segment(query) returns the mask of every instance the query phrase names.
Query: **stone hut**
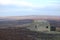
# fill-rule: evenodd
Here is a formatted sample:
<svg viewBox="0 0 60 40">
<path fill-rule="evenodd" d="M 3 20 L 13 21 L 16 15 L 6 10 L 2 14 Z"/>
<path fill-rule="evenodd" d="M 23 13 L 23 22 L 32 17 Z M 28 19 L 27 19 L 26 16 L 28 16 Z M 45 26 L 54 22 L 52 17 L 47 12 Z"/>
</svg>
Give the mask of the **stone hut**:
<svg viewBox="0 0 60 40">
<path fill-rule="evenodd" d="M 45 20 L 33 20 L 33 21 L 29 27 L 26 28 L 29 29 L 33 31 L 37 31 L 46 32 L 55 31 L 56 29 L 56 27 L 50 25 L 50 22 L 49 22 Z"/>
</svg>

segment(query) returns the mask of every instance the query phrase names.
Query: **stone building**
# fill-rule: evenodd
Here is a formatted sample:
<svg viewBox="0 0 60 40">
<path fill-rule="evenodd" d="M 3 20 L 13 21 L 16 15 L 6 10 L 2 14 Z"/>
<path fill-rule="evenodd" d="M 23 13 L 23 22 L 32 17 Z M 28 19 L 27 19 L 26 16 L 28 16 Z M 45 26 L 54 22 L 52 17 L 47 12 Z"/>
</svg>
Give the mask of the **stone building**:
<svg viewBox="0 0 60 40">
<path fill-rule="evenodd" d="M 26 28 L 29 29 L 33 31 L 37 31 L 46 32 L 55 31 L 56 29 L 56 27 L 50 25 L 50 22 L 49 22 L 45 20 L 33 20 L 33 21 L 29 27 Z"/>
</svg>

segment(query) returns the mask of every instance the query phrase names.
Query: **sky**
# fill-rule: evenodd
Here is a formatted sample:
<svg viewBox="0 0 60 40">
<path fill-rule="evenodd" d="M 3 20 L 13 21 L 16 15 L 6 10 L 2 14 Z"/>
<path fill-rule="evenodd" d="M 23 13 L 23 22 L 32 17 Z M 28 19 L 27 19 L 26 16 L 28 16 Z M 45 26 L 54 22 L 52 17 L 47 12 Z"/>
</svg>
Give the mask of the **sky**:
<svg viewBox="0 0 60 40">
<path fill-rule="evenodd" d="M 47 15 L 56 16 L 60 16 L 60 0 L 0 0 L 0 16 L 19 16 L 32 15 Z"/>
</svg>

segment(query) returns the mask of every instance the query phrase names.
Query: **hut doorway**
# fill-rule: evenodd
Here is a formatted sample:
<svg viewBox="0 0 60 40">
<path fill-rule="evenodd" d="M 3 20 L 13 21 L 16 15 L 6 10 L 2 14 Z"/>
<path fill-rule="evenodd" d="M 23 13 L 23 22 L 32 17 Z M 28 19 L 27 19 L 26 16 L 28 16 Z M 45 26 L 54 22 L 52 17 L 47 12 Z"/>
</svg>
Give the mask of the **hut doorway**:
<svg viewBox="0 0 60 40">
<path fill-rule="evenodd" d="M 56 31 L 56 27 L 52 26 L 51 25 L 50 31 Z"/>
</svg>

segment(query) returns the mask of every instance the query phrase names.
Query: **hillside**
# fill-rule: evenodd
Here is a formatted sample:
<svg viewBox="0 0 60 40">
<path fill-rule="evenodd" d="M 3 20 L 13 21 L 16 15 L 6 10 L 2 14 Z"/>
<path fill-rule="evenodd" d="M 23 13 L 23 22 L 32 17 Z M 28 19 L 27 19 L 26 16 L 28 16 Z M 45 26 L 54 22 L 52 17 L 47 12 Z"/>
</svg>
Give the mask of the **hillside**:
<svg viewBox="0 0 60 40">
<path fill-rule="evenodd" d="M 8 17 L 0 17 L 0 40 L 56 40 L 60 40 L 60 34 L 52 33 L 54 34 L 50 33 L 52 34 L 39 32 L 31 31 L 30 30 L 25 28 L 25 27 L 29 25 L 22 25 L 24 24 L 28 24 L 32 22 L 32 20 L 46 20 L 50 22 L 52 26 L 53 25 L 56 26 L 58 30 L 60 30 L 60 20 L 60 16 L 12 16 Z M 7 28 L 6 29 L 6 27 L 7 27 Z M 12 28 L 11 29 L 11 27 L 12 27 Z M 22 27 L 24 28 L 21 28 Z M 57 39 L 55 39 L 55 38 L 56 38 Z M 59 29 L 58 29 L 58 28 L 59 28 Z"/>
</svg>

